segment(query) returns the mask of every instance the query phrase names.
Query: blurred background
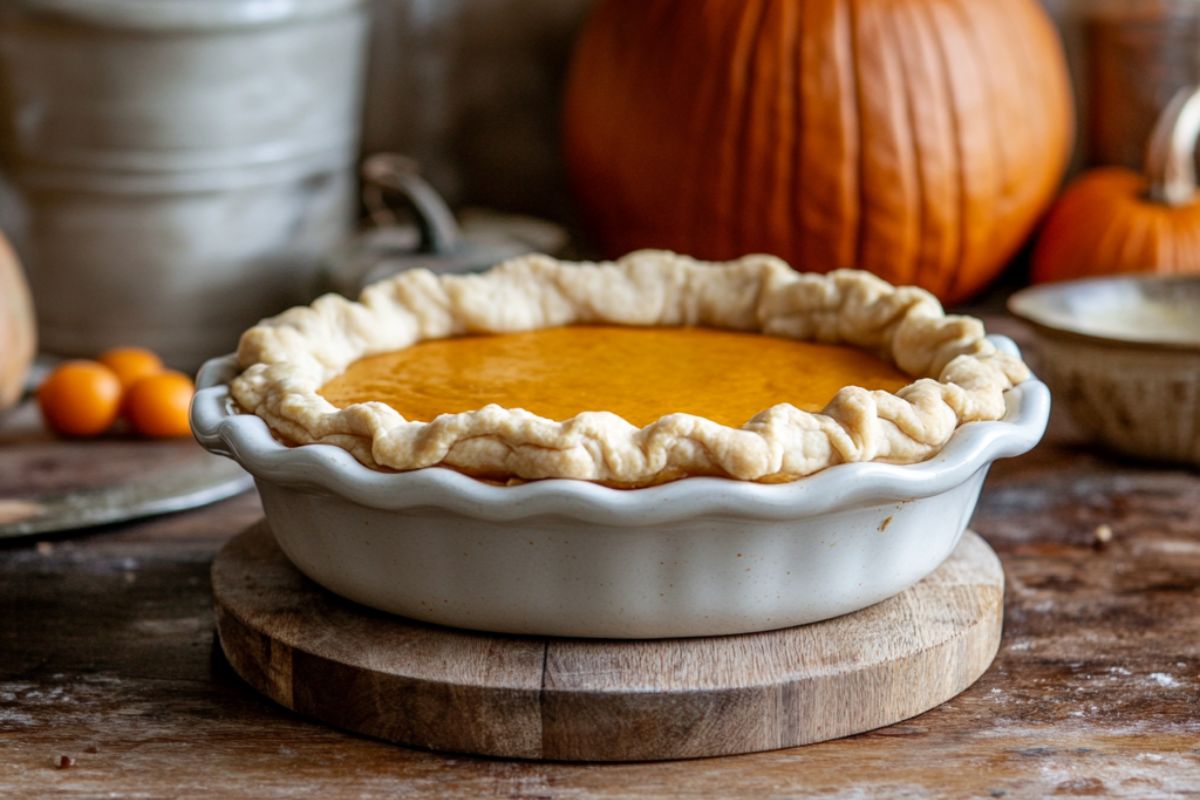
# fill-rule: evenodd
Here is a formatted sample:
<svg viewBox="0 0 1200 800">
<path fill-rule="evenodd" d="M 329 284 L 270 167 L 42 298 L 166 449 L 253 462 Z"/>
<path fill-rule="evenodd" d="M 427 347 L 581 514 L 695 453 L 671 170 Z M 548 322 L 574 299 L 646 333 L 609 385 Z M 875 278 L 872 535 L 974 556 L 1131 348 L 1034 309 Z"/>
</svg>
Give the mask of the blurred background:
<svg viewBox="0 0 1200 800">
<path fill-rule="evenodd" d="M 395 150 L 415 157 L 433 184 L 453 203 L 493 206 L 568 220 L 570 209 L 559 144 L 562 90 L 571 48 L 593 0 L 375 0 L 364 140 L 365 151 Z M 1071 71 L 1079 124 L 1073 166 L 1113 163 L 1140 168 L 1154 119 L 1176 91 L 1200 79 L 1200 3 L 1195 0 L 1041 0 L 1061 31 Z"/>
</svg>

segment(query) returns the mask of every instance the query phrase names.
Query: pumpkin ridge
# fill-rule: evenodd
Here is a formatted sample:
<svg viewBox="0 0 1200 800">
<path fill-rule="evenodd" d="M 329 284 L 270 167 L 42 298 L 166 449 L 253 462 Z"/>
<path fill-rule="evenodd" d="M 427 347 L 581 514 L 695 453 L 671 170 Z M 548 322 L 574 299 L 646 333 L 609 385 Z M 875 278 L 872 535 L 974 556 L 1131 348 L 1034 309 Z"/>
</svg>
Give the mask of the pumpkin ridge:
<svg viewBox="0 0 1200 800">
<path fill-rule="evenodd" d="M 857 244 L 859 227 L 863 224 L 865 210 L 858 201 L 861 197 L 861 128 L 862 122 L 857 102 L 840 104 L 846 108 L 846 120 L 842 129 L 843 143 L 848 153 L 853 152 L 853 156 L 847 156 L 846 160 L 853 170 L 853 187 L 844 189 L 843 198 L 855 197 L 852 225 L 853 234 L 847 231 L 841 244 L 843 248 L 848 248 L 850 253 L 837 253 L 846 257 L 836 261 L 829 267 L 838 269 L 844 265 L 855 265 L 858 260 Z M 853 30 L 853 14 L 848 2 L 837 1 L 834 17 L 840 25 L 845 37 L 845 47 L 839 49 L 844 53 L 845 79 L 844 91 L 857 92 L 857 72 L 853 57 L 854 49 L 852 44 Z"/>
<path fill-rule="evenodd" d="M 696 164 L 690 163 L 688 168 L 682 169 L 677 177 L 680 183 L 675 202 L 660 204 L 656 212 L 663 217 L 667 230 L 680 230 L 685 223 L 686 208 L 684 198 L 695 197 L 704 188 L 696 185 L 696 176 L 704 173 L 695 169 Z M 651 44 L 670 34 L 677 24 L 679 16 L 675 4 L 659 2 L 648 6 L 646 31 L 650 33 L 646 44 Z M 672 87 L 691 84 L 684 63 L 659 49 L 649 51 L 651 69 L 662 71 L 664 85 Z M 681 164 L 688 164 L 690 160 L 690 150 L 684 150 L 679 156 Z M 694 129 L 693 120 L 689 120 L 689 129 Z M 694 113 L 702 109 L 699 104 L 694 108 Z M 634 142 L 635 147 L 640 142 Z"/>
<path fill-rule="evenodd" d="M 957 189 L 955 205 L 957 209 L 955 227 L 957 232 L 952 263 L 955 267 L 950 276 L 938 275 L 938 284 L 930 285 L 930 281 L 922 281 L 922 285 L 943 299 L 949 295 L 948 277 L 952 280 L 952 274 L 962 268 L 968 244 L 967 227 L 968 188 L 966 175 L 962 125 L 955 105 L 952 101 L 949 122 L 952 132 L 952 151 L 954 155 L 954 183 Z M 940 73 L 945 96 L 953 100 L 956 94 L 951 76 L 951 60 L 947 52 L 942 29 L 934 12 L 929 11 L 928 19 L 935 48 L 941 68 Z"/>
<path fill-rule="evenodd" d="M 943 205 L 947 198 L 955 196 L 957 190 L 942 179 L 946 167 L 948 143 L 954 136 L 947 102 L 934 103 L 936 114 L 933 122 L 926 120 L 923 126 L 915 105 L 912 118 L 913 138 L 919 157 L 922 198 L 922 247 L 916 271 L 908 283 L 919 283 L 921 265 L 926 263 L 935 275 L 953 270 L 956 241 L 953 224 L 948 224 Z M 938 58 L 935 33 L 929 19 L 924 17 L 920 5 L 906 5 L 905 10 L 912 41 L 918 46 L 910 56 L 914 61 L 912 67 L 924 80 L 922 90 L 932 95 L 936 86 L 938 91 L 945 91 Z"/>
<path fill-rule="evenodd" d="M 720 137 L 716 205 L 716 224 L 708 224 L 705 231 L 710 244 L 700 252 L 708 251 L 713 257 L 720 257 L 731 244 L 732 224 L 737 209 L 739 174 L 737 159 L 740 149 L 744 144 L 743 131 L 746 121 L 746 98 L 748 82 L 746 74 L 753 49 L 753 39 L 747 32 L 748 21 L 755 9 L 761 10 L 761 5 L 756 2 L 744 5 L 737 25 L 728 71 L 725 78 L 729 87 L 729 100 Z M 757 29 L 756 21 L 752 28 Z"/>
<path fill-rule="evenodd" d="M 856 151 L 857 167 L 855 176 L 859 213 L 857 218 L 853 259 L 851 263 L 834 265 L 835 268 L 860 268 L 864 252 L 870 209 L 868 202 L 865 182 L 866 168 L 866 150 L 863 132 L 864 106 L 862 80 L 859 61 L 857 0 L 838 0 L 839 4 L 846 3 L 848 19 L 846 27 L 852 74 L 851 79 L 854 91 L 855 127 L 853 135 Z"/>
<path fill-rule="evenodd" d="M 989 189 L 992 193 L 988 207 L 993 210 L 1000 210 L 1001 216 L 1008 217 L 1012 200 L 1008 193 L 1009 181 L 1008 164 L 996 118 L 995 103 L 984 103 L 983 121 L 980 127 L 985 133 L 989 160 L 996 172 L 994 180 L 989 181 Z M 979 11 L 970 6 L 970 1 L 954 0 L 953 6 L 958 14 L 960 27 L 971 49 L 983 53 L 989 46 L 980 39 L 977 27 Z M 978 70 L 980 95 L 988 97 L 1002 97 L 1007 89 L 997 75 L 1003 70 Z M 951 270 L 947 296 L 951 299 L 970 293 L 962 284 L 968 276 L 976 280 L 978 267 L 968 270 Z M 1001 233 L 990 220 L 985 222 L 989 229 L 983 239 L 988 247 L 996 246 L 997 233 Z M 1004 18 L 999 24 L 1007 24 L 1012 17 L 1011 11 L 999 15 Z M 997 7 L 991 1 L 973 5 L 981 7 Z"/>
<path fill-rule="evenodd" d="M 908 139 L 909 153 L 913 165 L 916 200 L 912 205 L 912 214 L 915 218 L 913 225 L 916 232 L 916 241 L 909 252 L 909 258 L 897 265 L 897 270 L 891 282 L 897 285 L 911 285 L 916 283 L 919 266 L 923 256 L 922 244 L 925 240 L 926 224 L 926 206 L 927 202 L 925 181 L 922 172 L 923 160 L 919 140 L 919 128 L 913 92 L 911 88 L 913 77 L 905 54 L 904 37 L 898 26 L 891 29 L 890 45 L 895 49 L 894 62 L 898 65 L 904 94 L 905 117 L 909 131 Z"/>
<path fill-rule="evenodd" d="M 864 163 L 862 179 L 868 212 L 858 265 L 897 283 L 900 266 L 912 257 L 920 233 L 913 228 L 916 174 L 909 153 L 909 139 L 912 133 L 905 117 L 904 92 L 897 56 L 890 40 L 891 18 L 886 12 L 887 4 L 872 0 L 858 0 L 857 46 L 859 51 L 859 83 L 863 100 Z"/>
<path fill-rule="evenodd" d="M 998 185 L 1000 190 L 997 202 L 1007 216 L 1014 202 L 1019 199 L 1020 189 L 1016 182 L 1005 145 L 1006 136 L 1017 132 L 1003 132 L 997 113 L 997 104 L 985 104 L 995 161 L 999 175 Z M 1024 79 L 1029 76 L 1020 75 L 1017 80 L 1002 80 L 1022 69 L 1025 58 L 1012 58 L 1009 52 L 1011 70 L 994 70 L 982 72 L 982 77 L 991 89 L 988 95 L 1004 97 L 1025 93 Z M 991 39 L 979 30 L 979 21 L 973 15 L 963 13 L 962 19 L 973 47 L 985 49 Z M 999 27 L 1009 27 L 1013 17 L 1011 10 L 996 14 L 997 4 L 985 2 L 974 4 L 995 15 L 991 23 Z M 1041 114 L 1019 114 L 1023 126 L 1040 126 Z M 1040 141 L 1041 134 L 1040 130 L 1033 138 Z M 1020 41 L 1023 37 L 1012 37 Z"/>
<path fill-rule="evenodd" d="M 796 34 L 789 52 L 792 62 L 790 88 L 793 98 L 791 109 L 791 120 L 784 120 L 784 124 L 792 121 L 795 127 L 792 136 L 789 156 L 790 162 L 785 189 L 787 193 L 787 225 L 803 227 L 802 206 L 799 197 L 804 188 L 803 157 L 803 146 L 805 123 L 803 68 L 804 62 L 804 46 L 808 23 L 803 4 L 796 7 L 797 21 Z M 805 246 L 808 238 L 806 232 L 800 236 L 801 248 Z M 794 257 L 794 252 L 789 252 L 789 257 Z"/>
<path fill-rule="evenodd" d="M 1046 88 L 1038 79 L 1049 79 L 1029 68 L 1033 62 L 1029 42 L 1023 37 L 1017 37 L 1017 43 L 1021 50 L 1021 55 L 1016 68 L 1024 70 L 1017 82 L 1017 88 L 1024 103 L 1025 112 L 1022 116 L 1034 130 L 1033 141 L 1050 143 L 1054 139 L 1053 128 L 1049 123 L 1049 116 L 1045 113 L 1048 105 L 1045 101 Z M 1044 185 L 1038 187 L 1040 196 L 1051 193 L 1056 189 L 1057 181 L 1043 180 Z M 1042 24 L 1043 38 L 1058 43 L 1057 33 L 1048 29 L 1047 25 Z M 1053 142 L 1063 155 L 1061 160 L 1066 161 L 1065 153 L 1066 147 L 1064 141 L 1058 140 Z M 1008 16 L 1001 14 L 1001 18 L 1007 20 Z M 1038 24 L 1039 20 L 1034 20 L 1034 25 Z"/>
<path fill-rule="evenodd" d="M 1128 222 L 1123 208 L 1119 205 L 1114 204 L 1100 210 L 1102 215 L 1091 214 L 1085 224 L 1104 231 L 1103 235 L 1096 241 L 1086 259 L 1087 262 L 1091 262 L 1097 255 L 1109 252 L 1120 253 L 1128 240 Z M 1157 243 L 1153 240 L 1157 237 L 1150 237 L 1149 249 L 1155 256 L 1157 253 Z M 1159 221 L 1156 217 L 1147 221 L 1146 229 L 1157 228 Z M 1087 272 L 1091 272 L 1090 264 L 1085 262 L 1083 269 Z M 1127 271 L 1131 268 L 1127 263 L 1122 271 Z M 1086 227 L 1079 230 L 1087 230 Z"/>
<path fill-rule="evenodd" d="M 1172 236 L 1188 238 L 1187 244 L 1179 249 L 1180 256 L 1171 272 L 1175 274 L 1200 271 L 1200 259 L 1197 254 L 1200 254 L 1200 231 L 1185 218 L 1178 215 L 1171 215 L 1171 224 Z"/>
<path fill-rule="evenodd" d="M 737 147 L 735 152 L 742 153 L 755 150 L 747 147 L 756 124 L 756 111 L 759 105 L 759 95 L 766 92 L 768 87 L 762 86 L 759 77 L 761 70 L 757 56 L 767 25 L 768 13 L 766 0 L 758 0 L 750 5 L 757 10 L 757 15 L 745 54 L 746 63 L 744 69 L 746 87 L 742 95 Z M 732 224 L 723 225 L 726 235 L 735 234 L 732 240 L 727 238 L 718 250 L 718 257 L 736 257 L 744 254 L 737 251 L 737 242 L 757 242 L 756 230 L 761 224 L 761 211 L 753 201 L 758 182 L 753 179 L 752 168 L 734 169 L 734 208 L 739 209 L 750 209 L 750 213 L 737 213 L 733 215 Z"/>
<path fill-rule="evenodd" d="M 740 211 L 733 220 L 733 240 L 756 252 L 770 252 L 765 234 L 765 214 L 770 208 L 764 197 L 772 171 L 769 165 L 770 148 L 764 140 L 763 131 L 771 121 L 771 99 L 776 72 L 770 64 L 770 54 L 776 44 L 775 37 L 765 35 L 773 10 L 778 4 L 760 0 L 759 5 L 761 11 L 756 24 L 747 62 L 747 83 L 749 88 L 743 109 L 744 117 L 738 151 L 745 154 L 741 170 L 736 171 L 739 179 L 736 206 Z"/>
<path fill-rule="evenodd" d="M 1137 224 L 1135 216 L 1137 208 L 1122 209 L 1122 226 L 1125 230 L 1121 245 L 1131 257 L 1123 255 L 1122 259 L 1126 264 L 1138 262 L 1144 253 L 1152 251 L 1155 243 L 1149 233 L 1149 226 Z"/>
<path fill-rule="evenodd" d="M 1160 263 L 1170 265 L 1175 263 L 1177 249 L 1176 244 L 1170 234 L 1170 226 L 1165 214 L 1157 214 L 1152 219 L 1155 234 L 1150 239 L 1155 248 L 1152 263 Z M 1121 214 L 1121 221 L 1127 224 L 1132 218 L 1127 214 Z M 1134 267 L 1141 265 L 1135 262 Z"/>
<path fill-rule="evenodd" d="M 987 201 L 979 199 L 972 209 L 983 208 L 994 209 L 1001 204 L 1002 197 L 997 197 L 997 191 L 1004 187 L 1003 170 L 1003 160 L 995 128 L 991 123 L 994 118 L 991 114 L 990 104 L 986 104 L 984 118 L 989 121 L 981 123 L 980 127 L 986 139 L 989 162 L 994 170 L 999 163 L 1000 176 L 986 181 Z M 978 53 L 980 44 L 975 32 L 972 15 L 965 12 L 961 0 L 952 0 L 949 6 L 955 15 L 957 27 L 964 32 L 968 48 Z M 996 231 L 989 214 L 975 215 L 963 213 L 962 223 L 965 229 L 973 229 L 976 224 L 986 225 L 986 235 L 981 237 L 979 244 L 986 248 L 993 246 Z M 953 301 L 962 296 L 964 277 L 970 275 L 973 280 L 979 267 L 973 264 L 969 269 L 957 269 L 951 271 L 946 292 L 947 299 Z M 991 86 L 991 70 L 975 70 L 976 86 L 979 96 L 994 96 Z"/>
<path fill-rule="evenodd" d="M 921 3 L 914 3 L 903 6 L 909 17 L 909 39 L 920 44 L 920 74 L 926 79 L 925 90 L 930 93 L 931 86 L 937 85 L 941 94 L 931 101 L 927 96 L 924 109 L 927 114 L 936 113 L 940 124 L 927 123 L 920 125 L 913 119 L 915 140 L 920 156 L 918 161 L 921 172 L 922 208 L 924 223 L 921 234 L 925 249 L 921 251 L 919 264 L 936 275 L 954 271 L 957 261 L 960 241 L 955 220 L 958 216 L 948 217 L 944 209 L 948 205 L 957 205 L 959 187 L 956 181 L 946 179 L 948 158 L 945 154 L 951 150 L 955 135 L 953 115 L 949 110 L 949 91 L 944 74 L 945 67 L 937 44 L 936 27 Z M 921 282 L 919 272 L 911 283 Z"/>
<path fill-rule="evenodd" d="M 846 100 L 854 90 L 853 66 L 849 54 L 849 12 L 842 1 L 800 3 L 804 11 L 799 67 L 801 114 L 809 123 L 800 129 L 798 137 L 798 182 L 796 200 L 800 235 L 793 243 L 793 255 L 820 272 L 855 262 L 855 237 L 861 210 L 857 205 L 855 141 L 852 131 L 857 124 L 855 105 Z M 828 64 L 830 80 L 822 80 L 819 73 Z"/>
<path fill-rule="evenodd" d="M 786 3 L 779 6 L 781 18 L 779 26 L 782 32 L 778 52 L 775 59 L 775 67 L 778 77 L 778 85 L 773 95 L 774 138 L 777 143 L 790 142 L 790 147 L 777 146 L 772 148 L 771 171 L 774 177 L 768 195 L 767 212 L 764 216 L 767 222 L 767 237 L 770 253 L 787 258 L 788 231 L 792 220 L 797 217 L 794 205 L 796 169 L 794 140 L 800 124 L 797 112 L 797 81 L 794 68 L 796 43 L 800 36 L 797 21 L 799 11 L 794 3 Z"/>
<path fill-rule="evenodd" d="M 693 182 L 692 191 L 685 193 L 678 201 L 683 208 L 681 229 L 688 231 L 688 240 L 703 242 L 711 225 L 705 221 L 705 194 L 710 184 L 704 176 L 708 175 L 710 165 L 705 164 L 705 148 L 698 143 L 720 138 L 721 132 L 721 90 L 725 77 L 719 60 L 714 58 L 705 59 L 705 70 L 697 86 L 696 94 L 698 98 L 692 130 L 696 131 L 696 136 L 690 137 L 689 176 Z"/>
</svg>

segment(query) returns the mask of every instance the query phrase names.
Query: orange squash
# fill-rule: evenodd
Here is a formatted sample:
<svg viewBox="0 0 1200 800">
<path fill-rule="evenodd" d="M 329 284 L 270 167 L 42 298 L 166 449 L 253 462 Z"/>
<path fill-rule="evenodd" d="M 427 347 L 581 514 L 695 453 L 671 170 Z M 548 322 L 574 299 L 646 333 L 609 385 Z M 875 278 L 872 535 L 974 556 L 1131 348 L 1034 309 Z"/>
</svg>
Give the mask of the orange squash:
<svg viewBox="0 0 1200 800">
<path fill-rule="evenodd" d="M 586 226 L 604 250 L 613 255 L 641 247 L 662 247 L 717 260 L 754 252 L 775 253 L 805 271 L 860 266 L 898 284 L 920 284 L 948 302 L 965 299 L 993 279 L 1024 241 L 1057 190 L 1074 135 L 1070 91 L 1062 47 L 1052 23 L 1034 0 L 602 0 L 586 24 L 572 59 L 564 112 L 564 147 L 571 185 Z"/>
<path fill-rule="evenodd" d="M 14 253 L 4 238 L 0 235 L 0 410 L 9 407 L 17 401 L 22 393 L 26 376 L 36 350 L 36 333 L 32 300 L 19 263 Z"/>
<path fill-rule="evenodd" d="M 1033 281 L 1040 282 L 1131 272 L 1178 273 L 1200 273 L 1200 197 L 1196 193 L 1195 152 L 1200 129 L 1200 87 L 1190 87 L 1179 92 L 1159 118 L 1148 147 L 1144 173 L 1113 167 L 1095 169 L 1084 174 L 1065 191 L 1048 216 L 1033 255 Z"/>
</svg>

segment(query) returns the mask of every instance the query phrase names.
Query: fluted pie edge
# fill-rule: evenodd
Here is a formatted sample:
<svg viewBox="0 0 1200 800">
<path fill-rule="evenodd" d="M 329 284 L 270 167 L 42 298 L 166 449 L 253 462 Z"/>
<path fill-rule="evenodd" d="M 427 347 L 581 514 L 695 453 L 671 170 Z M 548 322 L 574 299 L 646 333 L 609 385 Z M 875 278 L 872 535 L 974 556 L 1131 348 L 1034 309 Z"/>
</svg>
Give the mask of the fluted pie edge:
<svg viewBox="0 0 1200 800">
<path fill-rule="evenodd" d="M 962 424 L 1002 419 L 1006 410 L 1005 393 L 1031 376 L 1020 359 L 989 342 L 979 319 L 946 315 L 933 295 L 914 287 L 894 287 L 865 272 L 842 270 L 825 275 L 797 273 L 775 257 L 751 256 L 725 263 L 708 263 L 661 251 L 638 251 L 612 263 L 569 263 L 538 255 L 514 259 L 478 275 L 440 275 L 412 270 L 367 288 L 356 302 L 331 295 L 258 324 L 243 335 L 236 358 L 240 372 L 230 383 L 232 399 L 291 443 L 338 445 L 367 467 L 402 471 L 444 466 L 471 474 L 526 480 L 564 477 L 635 489 L 684 477 L 713 476 L 768 483 L 793 481 L 838 464 L 877 461 L 909 465 L 936 455 Z M 668 414 L 641 429 L 602 409 L 559 422 L 496 405 L 422 422 L 407 420 L 382 402 L 361 403 L 339 410 L 317 392 L 323 384 L 361 357 L 407 347 L 419 341 L 466 334 L 515 332 L 571 324 L 719 327 L 859 347 L 887 359 L 916 379 L 895 394 L 847 386 L 820 412 L 806 412 L 784 403 L 765 409 L 737 429 L 689 414 Z"/>
</svg>

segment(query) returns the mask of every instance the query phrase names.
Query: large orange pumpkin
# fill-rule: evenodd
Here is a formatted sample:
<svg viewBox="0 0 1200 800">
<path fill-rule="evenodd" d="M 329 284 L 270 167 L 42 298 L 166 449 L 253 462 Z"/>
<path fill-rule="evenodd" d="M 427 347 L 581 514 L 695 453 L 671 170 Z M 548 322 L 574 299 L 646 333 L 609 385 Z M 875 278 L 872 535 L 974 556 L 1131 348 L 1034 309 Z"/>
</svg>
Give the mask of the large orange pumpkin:
<svg viewBox="0 0 1200 800">
<path fill-rule="evenodd" d="M 564 126 L 566 158 L 573 189 L 586 225 L 610 255 L 650 245 L 720 260 L 750 252 L 775 253 L 806 271 L 861 266 L 897 283 L 919 283 L 946 301 L 963 300 L 994 278 L 1026 238 L 1058 186 L 1070 149 L 1073 125 L 1068 78 L 1058 33 L 1034 0 L 600 0 L 579 39 L 568 81 Z"/>
<path fill-rule="evenodd" d="M 1143 173 L 1115 166 L 1091 170 L 1075 181 L 1062 195 L 1047 218 L 1033 255 L 1033 281 L 1042 282 L 1129 272 L 1178 273 L 1200 273 L 1200 208 L 1195 169 L 1195 153 L 1200 135 L 1200 86 L 1181 90 L 1159 118 L 1149 144 Z"/>
</svg>

